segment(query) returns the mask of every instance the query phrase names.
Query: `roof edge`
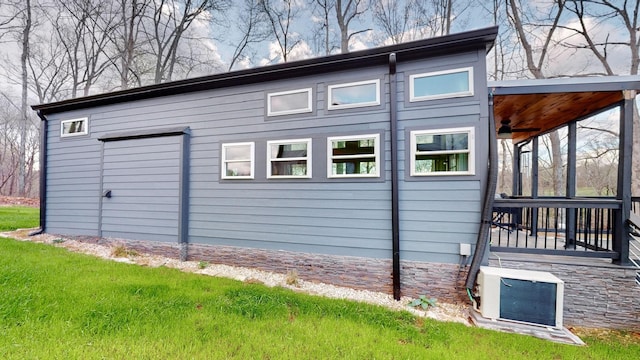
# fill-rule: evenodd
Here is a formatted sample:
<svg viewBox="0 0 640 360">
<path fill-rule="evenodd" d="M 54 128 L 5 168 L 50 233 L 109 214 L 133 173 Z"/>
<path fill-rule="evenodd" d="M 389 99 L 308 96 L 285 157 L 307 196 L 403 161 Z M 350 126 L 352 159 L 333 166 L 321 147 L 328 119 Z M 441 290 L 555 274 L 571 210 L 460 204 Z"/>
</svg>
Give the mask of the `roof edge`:
<svg viewBox="0 0 640 360">
<path fill-rule="evenodd" d="M 636 90 L 640 91 L 640 75 L 625 75 L 623 76 L 573 77 L 569 78 L 533 79 L 515 80 L 493 81 L 488 82 L 489 92 L 495 95 L 511 95 L 534 94 L 569 92 L 606 92 L 613 91 Z"/>
<path fill-rule="evenodd" d="M 62 101 L 30 106 L 44 115 L 66 111 L 77 110 L 91 107 L 179 94 L 280 79 L 287 77 L 295 77 L 323 73 L 331 71 L 349 69 L 365 66 L 382 65 L 387 63 L 389 53 L 396 53 L 399 61 L 407 61 L 416 59 L 433 57 L 456 50 L 460 50 L 476 48 L 485 48 L 487 52 L 491 49 L 498 33 L 498 26 L 481 29 L 399 44 L 334 55 L 228 72 L 152 85 L 64 100 Z"/>
</svg>

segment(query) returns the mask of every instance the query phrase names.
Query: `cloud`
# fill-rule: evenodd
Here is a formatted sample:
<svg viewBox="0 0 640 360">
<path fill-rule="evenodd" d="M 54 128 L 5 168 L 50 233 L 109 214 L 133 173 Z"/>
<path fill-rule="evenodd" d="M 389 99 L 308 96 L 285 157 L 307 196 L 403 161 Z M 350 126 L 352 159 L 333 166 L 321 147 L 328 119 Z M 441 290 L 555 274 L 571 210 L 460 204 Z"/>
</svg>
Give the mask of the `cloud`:
<svg viewBox="0 0 640 360">
<path fill-rule="evenodd" d="M 288 53 L 287 61 L 292 61 L 305 59 L 314 57 L 313 51 L 307 42 L 301 39 Z M 283 62 L 282 52 L 280 47 L 276 41 L 271 41 L 268 46 L 269 50 L 269 57 L 260 59 L 259 64 L 263 66 L 273 63 L 279 63 Z"/>
</svg>

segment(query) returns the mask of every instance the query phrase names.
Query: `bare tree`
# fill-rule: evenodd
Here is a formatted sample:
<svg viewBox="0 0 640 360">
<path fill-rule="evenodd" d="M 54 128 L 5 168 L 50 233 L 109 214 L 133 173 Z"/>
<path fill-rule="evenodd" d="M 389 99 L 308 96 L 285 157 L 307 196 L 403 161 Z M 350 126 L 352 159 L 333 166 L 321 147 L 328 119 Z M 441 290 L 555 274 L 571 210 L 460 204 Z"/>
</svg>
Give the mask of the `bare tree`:
<svg viewBox="0 0 640 360">
<path fill-rule="evenodd" d="M 119 77 L 119 88 L 126 89 L 133 85 L 142 86 L 142 80 L 140 74 L 136 71 L 135 66 L 136 57 L 140 54 L 137 53 L 141 45 L 138 37 L 141 32 L 141 28 L 144 15 L 152 0 L 113 0 L 117 2 L 114 10 L 117 15 L 117 26 L 110 38 L 110 43 L 115 49 L 116 56 L 112 59 L 112 63 Z"/>
<path fill-rule="evenodd" d="M 179 54 L 179 46 L 188 30 L 195 20 L 199 18 L 204 19 L 211 19 L 220 12 L 225 11 L 228 5 L 227 0 L 158 0 L 153 2 L 152 1 L 153 11 L 152 19 L 153 25 L 152 33 L 147 35 L 150 40 L 155 61 L 155 68 L 154 83 L 160 83 L 164 81 L 171 81 Z"/>
<path fill-rule="evenodd" d="M 545 78 L 544 67 L 549 61 L 549 51 L 551 46 L 557 44 L 554 41 L 554 35 L 557 29 L 565 7 L 564 0 L 558 0 L 549 9 L 544 19 L 541 20 L 524 18 L 524 16 L 532 16 L 533 12 L 525 10 L 527 7 L 518 0 L 508 0 L 506 6 L 507 14 L 514 29 L 524 52 L 526 63 L 526 68 L 534 78 L 539 79 Z M 561 149 L 560 137 L 556 130 L 550 134 L 553 171 L 554 194 L 559 195 L 563 193 L 564 178 L 563 173 L 563 163 Z M 530 38 L 543 45 L 535 49 Z"/>
<path fill-rule="evenodd" d="M 356 20 L 364 14 L 368 8 L 366 0 L 335 0 L 334 8 L 336 13 L 337 24 L 340 30 L 341 48 L 341 52 L 345 53 L 349 52 L 349 42 L 352 37 L 358 34 L 371 30 L 370 28 L 349 33 L 349 27 L 352 21 Z"/>
<path fill-rule="evenodd" d="M 323 49 L 317 53 L 324 53 L 325 55 L 329 55 L 335 47 L 331 43 L 331 25 L 330 17 L 334 10 L 335 6 L 335 0 L 311 0 L 311 4 L 313 5 L 312 13 L 318 15 L 318 18 L 322 20 L 316 24 L 316 28 L 312 32 L 316 37 L 321 39 L 319 42 L 323 45 L 317 47 Z"/>
<path fill-rule="evenodd" d="M 617 164 L 619 153 L 619 132 L 606 128 L 607 122 L 600 125 L 596 119 L 581 121 L 577 126 L 577 130 L 584 141 L 581 141 L 577 150 L 577 162 L 579 166 L 577 170 L 578 180 L 578 188 L 583 187 L 591 188 L 599 196 L 611 196 L 616 194 L 617 186 Z M 593 195 L 591 192 L 587 192 L 581 195 Z"/>
<path fill-rule="evenodd" d="M 26 191 L 26 166 L 25 159 L 26 155 L 27 133 L 27 125 L 29 120 L 28 107 L 28 79 L 29 73 L 28 68 L 29 50 L 30 42 L 29 38 L 32 30 L 32 9 L 31 0 L 25 0 L 24 5 L 23 13 L 21 21 L 22 26 L 21 37 L 21 47 L 22 47 L 20 59 L 21 67 L 21 120 L 19 124 L 19 134 L 20 141 L 19 145 L 18 184 L 18 194 L 25 197 Z"/>
<path fill-rule="evenodd" d="M 457 9 L 455 0 L 407 0 L 399 1 L 373 0 L 374 22 L 382 28 L 388 39 L 393 43 L 397 43 L 431 37 L 446 35 L 451 32 L 454 21 L 462 22 L 463 16 L 471 6 L 471 2 L 461 2 Z"/>
<path fill-rule="evenodd" d="M 56 0 L 56 6 L 59 10 L 50 20 L 58 36 L 56 40 L 64 48 L 71 81 L 71 97 L 78 97 L 80 89 L 84 96 L 89 95 L 91 88 L 111 63 L 112 59 L 105 54 L 109 43 L 109 39 L 113 37 L 113 32 L 117 24 L 112 1 L 82 0 Z"/>
<path fill-rule="evenodd" d="M 373 13 L 374 21 L 382 28 L 384 33 L 393 44 L 401 43 L 407 40 L 411 40 L 408 33 L 409 28 L 413 26 L 412 20 L 412 16 L 418 12 L 418 5 L 415 0 L 410 0 L 394 2 L 383 0 L 375 0 L 373 3 Z"/>
<path fill-rule="evenodd" d="M 63 100 L 69 96 L 68 86 L 69 80 L 68 66 L 65 55 L 65 51 L 57 40 L 55 33 L 49 33 L 47 38 L 44 34 L 35 34 L 34 43 L 29 60 L 30 81 L 29 84 L 31 91 L 36 96 L 39 103 L 59 101 Z"/>
<path fill-rule="evenodd" d="M 271 34 L 275 39 L 279 48 L 283 62 L 287 62 L 289 56 L 291 52 L 300 42 L 296 34 L 294 34 L 291 28 L 292 23 L 299 13 L 295 0 L 258 0 L 262 11 L 266 18 L 268 26 L 271 30 Z"/>
<path fill-rule="evenodd" d="M 252 58 L 247 53 L 253 45 L 257 44 L 267 39 L 269 34 L 265 29 L 265 18 L 258 1 L 252 0 L 244 0 L 242 9 L 238 13 L 238 18 L 234 21 L 236 29 L 236 33 L 241 35 L 239 41 L 233 44 L 234 51 L 228 66 L 229 72 L 240 60 Z"/>
<path fill-rule="evenodd" d="M 613 64 L 620 56 L 611 57 L 610 54 L 621 48 L 628 49 L 629 56 L 628 71 L 629 75 L 637 75 L 640 64 L 640 39 L 638 35 L 640 10 L 640 0 L 633 1 L 585 0 L 568 0 L 568 9 L 576 16 L 579 26 L 575 27 L 565 27 L 565 29 L 576 33 L 583 39 L 585 43 L 567 43 L 566 46 L 574 49 L 590 51 L 601 65 L 606 75 L 615 75 L 616 71 Z M 634 101 L 633 165 L 632 173 L 640 175 L 640 118 L 637 105 Z M 632 193 L 636 196 L 640 195 L 640 180 L 637 175 L 632 180 Z M 616 23 L 615 32 L 601 25 Z"/>
</svg>

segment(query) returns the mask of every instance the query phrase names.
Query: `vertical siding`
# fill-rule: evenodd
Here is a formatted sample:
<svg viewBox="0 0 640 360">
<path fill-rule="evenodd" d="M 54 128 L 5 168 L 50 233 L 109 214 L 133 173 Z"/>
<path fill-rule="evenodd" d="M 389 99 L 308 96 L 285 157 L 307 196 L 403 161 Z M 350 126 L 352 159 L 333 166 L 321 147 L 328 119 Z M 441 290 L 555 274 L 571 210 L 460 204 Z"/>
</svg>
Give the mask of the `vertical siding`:
<svg viewBox="0 0 640 360">
<path fill-rule="evenodd" d="M 90 116 L 91 135 L 88 139 L 69 141 L 66 149 L 55 136 L 59 120 L 78 114 L 59 114 L 50 127 L 50 197 L 56 187 L 72 187 L 64 180 L 77 175 L 86 177 L 87 193 L 78 193 L 73 199 L 78 203 L 92 204 L 91 229 L 72 229 L 69 223 L 71 214 L 82 208 L 67 204 L 67 214 L 56 218 L 55 211 L 48 213 L 49 228 L 94 234 L 98 231 L 98 198 L 100 186 L 100 146 L 96 138 L 105 134 L 180 125 L 191 128 L 189 242 L 254 247 L 259 248 L 384 258 L 391 258 L 389 104 L 388 68 L 382 66 L 361 69 L 357 72 L 336 72 L 317 77 L 300 78 L 172 96 L 88 109 L 82 116 Z M 459 126 L 476 126 L 476 138 L 480 139 L 487 121 L 481 117 L 486 101 L 486 89 L 484 77 L 484 59 L 475 52 L 466 54 L 401 64 L 398 68 L 400 191 L 401 259 L 424 261 L 458 262 L 458 243 L 474 243 L 479 218 L 483 168 L 476 165 L 476 176 L 449 178 L 410 178 L 404 163 L 408 155 L 405 142 L 407 130 Z M 153 183 L 164 200 L 173 198 L 173 178 L 157 182 L 170 174 L 150 173 L 161 169 L 154 165 L 140 173 L 139 168 L 160 160 L 170 161 L 174 145 L 148 144 L 146 153 L 138 153 L 135 157 L 105 149 L 105 159 L 115 158 L 119 168 L 113 168 L 105 162 L 105 179 L 135 195 L 127 205 L 127 212 L 116 211 L 126 216 L 117 217 L 105 203 L 104 234 L 118 235 L 118 229 L 130 229 L 120 234 L 133 237 L 133 231 L 125 221 L 148 219 L 149 226 L 174 221 L 172 214 L 174 203 L 162 203 L 168 207 L 154 214 L 140 215 L 160 199 L 155 196 L 140 196 L 139 189 L 128 188 Z M 371 179 L 327 179 L 327 136 L 381 134 L 382 177 Z M 408 104 L 405 93 L 407 74 L 413 71 L 436 71 L 448 67 L 475 66 L 477 94 L 473 97 Z M 313 178 L 292 180 L 266 179 L 266 141 L 312 137 L 313 145 Z M 326 85 L 352 81 L 381 79 L 382 102 L 379 106 L 333 111 L 326 110 Z M 220 180 L 220 149 L 222 143 L 255 141 L 256 177 L 252 180 Z M 266 93 L 312 86 L 314 95 L 314 113 L 266 118 L 265 107 Z M 81 145 L 87 163 L 70 170 L 54 164 L 79 151 L 74 144 Z M 486 146 L 476 140 L 476 159 L 486 159 Z M 49 210 L 56 210 L 63 202 L 52 201 Z M 126 175 L 126 166 L 137 171 L 135 175 Z M 167 242 L 175 235 L 167 229 Z M 107 178 L 112 171 L 118 181 Z"/>
</svg>

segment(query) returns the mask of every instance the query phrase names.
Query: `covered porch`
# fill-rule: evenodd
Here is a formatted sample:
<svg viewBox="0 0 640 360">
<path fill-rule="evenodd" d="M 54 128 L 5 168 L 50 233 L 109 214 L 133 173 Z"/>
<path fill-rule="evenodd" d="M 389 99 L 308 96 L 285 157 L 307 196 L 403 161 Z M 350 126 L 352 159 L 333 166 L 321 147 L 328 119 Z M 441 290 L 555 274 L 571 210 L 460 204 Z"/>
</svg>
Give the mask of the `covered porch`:
<svg viewBox="0 0 640 360">
<path fill-rule="evenodd" d="M 632 180 L 638 177 L 632 170 L 634 104 L 640 85 L 640 77 L 636 76 L 615 77 L 554 79 L 499 82 L 489 83 L 489 91 L 492 98 L 490 113 L 495 119 L 497 140 L 511 138 L 510 156 L 502 157 L 511 159 L 511 191 L 498 191 L 494 197 L 490 236 L 490 252 L 496 254 L 515 253 L 546 257 L 556 255 L 582 258 L 581 262 L 592 260 L 626 266 L 634 265 L 640 268 L 640 193 L 633 193 Z M 597 141 L 584 138 L 585 129 L 597 130 L 618 140 L 614 147 L 606 149 L 608 156 L 614 156 L 608 169 L 612 172 L 610 183 L 603 192 L 591 193 L 578 186 L 579 172 L 585 172 L 577 150 L 587 142 L 596 152 L 605 154 L 605 150 L 598 151 Z M 562 160 L 562 173 L 554 172 L 553 190 L 549 191 L 549 181 L 542 179 L 542 170 L 548 171 L 550 142 L 548 134 L 557 130 L 562 134 L 562 142 L 553 144 L 563 148 L 560 158 L 555 154 L 555 161 Z M 607 111 L 608 118 L 616 117 L 614 127 L 595 129 L 582 123 Z M 635 280 L 640 285 L 640 274 Z M 562 181 L 561 189 L 556 185 Z"/>
</svg>

